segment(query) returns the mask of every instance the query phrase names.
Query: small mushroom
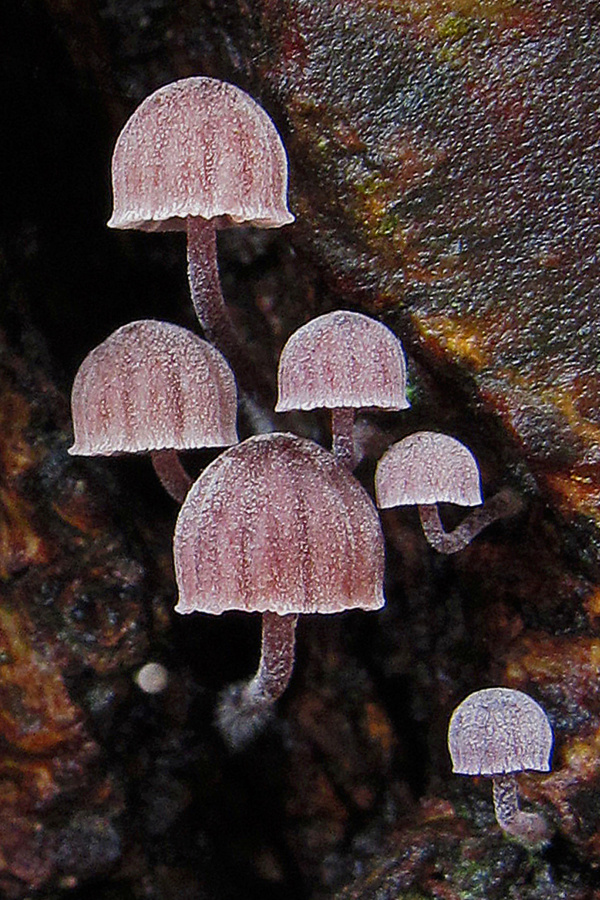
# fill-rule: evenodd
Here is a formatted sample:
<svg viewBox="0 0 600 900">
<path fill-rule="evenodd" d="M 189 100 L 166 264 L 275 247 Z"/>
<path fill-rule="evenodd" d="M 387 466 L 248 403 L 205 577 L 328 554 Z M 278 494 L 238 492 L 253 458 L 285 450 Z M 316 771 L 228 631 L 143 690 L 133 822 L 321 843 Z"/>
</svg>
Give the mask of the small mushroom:
<svg viewBox="0 0 600 900">
<path fill-rule="evenodd" d="M 539 814 L 522 812 L 519 807 L 516 774 L 526 770 L 549 771 L 553 740 L 552 730 L 544 710 L 528 695 L 518 690 L 499 687 L 480 690 L 471 694 L 455 709 L 449 724 L 448 745 L 454 772 L 459 774 L 492 776 L 493 796 L 496 819 L 504 831 L 528 844 L 538 844 L 550 839 L 550 829 L 545 819 Z"/>
<path fill-rule="evenodd" d="M 483 502 L 478 464 L 471 452 L 458 440 L 445 434 L 423 431 L 412 434 L 391 446 L 380 459 L 375 474 L 375 485 L 378 507 L 385 508 L 406 505 L 417 505 L 426 540 L 438 551 L 449 555 L 466 547 L 480 531 L 495 520 L 515 513 L 522 507 L 519 498 L 509 489 L 501 490 L 480 509 L 472 512 L 451 532 L 446 532 L 442 524 L 437 503 L 444 502 L 465 506 L 480 506 Z"/>
<path fill-rule="evenodd" d="M 232 747 L 242 746 L 261 728 L 290 680 L 294 658 L 294 634 L 298 614 L 335 613 L 354 608 L 379 609 L 383 604 L 384 545 L 378 515 L 367 493 L 355 478 L 319 445 L 290 434 L 273 433 L 255 436 L 224 452 L 204 470 L 190 491 L 179 513 L 174 536 L 175 571 L 180 594 L 176 612 L 189 613 L 196 611 L 218 614 L 231 609 L 262 613 L 262 648 L 258 672 L 248 683 L 228 689 L 219 704 L 217 719 L 221 732 Z"/>
<path fill-rule="evenodd" d="M 179 502 L 183 501 L 191 482 L 177 455 L 178 450 L 229 445 L 238 441 L 236 429 L 237 395 L 234 377 L 227 363 L 219 351 L 190 331 L 174 324 L 153 320 L 140 320 L 121 327 L 87 355 L 77 372 L 72 389 L 71 405 L 75 440 L 68 453 L 89 456 L 149 452 L 156 472 L 166 490 Z"/>
<path fill-rule="evenodd" d="M 314 319 L 294 332 L 285 345 L 280 358 L 278 376 L 279 394 L 276 411 L 283 412 L 295 409 L 306 410 L 321 408 L 331 409 L 334 457 L 353 469 L 354 453 L 353 431 L 356 410 L 373 407 L 391 411 L 406 409 L 410 405 L 406 396 L 406 363 L 401 343 L 389 328 L 377 321 L 359 313 L 347 311 L 334 311 Z"/>
<path fill-rule="evenodd" d="M 134 675 L 134 681 L 142 692 L 152 695 L 162 693 L 167 688 L 169 681 L 169 673 L 165 666 L 157 662 L 148 662 L 141 667 Z"/>
<path fill-rule="evenodd" d="M 252 392 L 255 386 L 246 352 L 237 337 L 223 299 L 217 265 L 216 229 L 241 223 L 271 228 L 291 223 L 294 218 L 287 208 L 287 157 L 280 137 L 270 117 L 249 95 L 236 86 L 212 78 L 193 76 L 165 85 L 146 98 L 127 121 L 116 142 L 112 162 L 114 209 L 108 225 L 113 228 L 152 231 L 180 230 L 187 231 L 189 280 L 193 305 L 206 337 L 226 355 L 244 388 Z"/>
</svg>

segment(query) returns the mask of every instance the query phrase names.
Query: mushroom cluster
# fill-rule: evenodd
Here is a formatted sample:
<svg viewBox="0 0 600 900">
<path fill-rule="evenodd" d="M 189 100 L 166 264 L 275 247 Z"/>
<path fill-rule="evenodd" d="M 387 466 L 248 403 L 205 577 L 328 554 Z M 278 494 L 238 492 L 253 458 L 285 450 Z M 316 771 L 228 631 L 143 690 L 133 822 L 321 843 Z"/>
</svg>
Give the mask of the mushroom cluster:
<svg viewBox="0 0 600 900">
<path fill-rule="evenodd" d="M 290 679 L 294 661 L 295 628 L 299 614 L 334 614 L 349 609 L 378 610 L 384 603 L 384 538 L 377 508 L 355 474 L 355 420 L 358 410 L 405 411 L 409 406 L 406 391 L 406 362 L 400 341 L 387 326 L 358 312 L 339 310 L 312 320 L 293 333 L 280 354 L 277 411 L 324 409 L 331 410 L 332 451 L 292 434 L 274 432 L 253 436 L 239 444 L 236 430 L 237 382 L 241 391 L 261 401 L 257 374 L 229 316 L 220 287 L 216 250 L 216 230 L 228 226 L 280 227 L 294 221 L 287 207 L 287 157 L 280 137 L 269 115 L 240 88 L 205 77 L 190 77 L 158 89 L 139 106 L 118 136 L 112 163 L 114 209 L 108 226 L 149 231 L 182 230 L 187 234 L 190 293 L 204 339 L 176 325 L 147 319 L 122 326 L 87 356 L 75 378 L 71 402 L 75 439 L 69 453 L 87 456 L 150 452 L 157 475 L 180 507 L 174 534 L 173 551 L 179 597 L 176 613 L 254 611 L 262 615 L 262 646 L 258 670 L 250 680 L 224 690 L 217 703 L 216 724 L 231 749 L 243 747 L 264 726 Z M 486 524 L 519 508 L 514 495 L 504 491 L 483 505 L 478 465 L 470 451 L 453 436 L 418 431 L 387 449 L 374 476 L 378 507 L 416 504 L 426 539 L 438 552 L 453 553 L 463 548 Z M 511 757 L 498 773 L 487 769 L 488 750 L 477 736 L 478 722 L 489 719 L 509 732 L 510 748 L 524 740 L 513 728 L 517 720 L 506 693 L 486 698 L 486 705 L 456 713 L 451 724 L 451 746 L 456 770 L 492 774 L 500 824 L 514 834 L 525 824 L 531 834 L 541 835 L 544 827 L 509 805 L 517 794 L 510 778 L 518 767 Z M 177 452 L 201 447 L 228 447 L 192 483 Z M 448 502 L 474 508 L 452 533 L 444 530 L 437 505 Z M 135 676 L 142 691 L 159 692 L 167 681 L 152 663 Z M 548 731 L 533 763 L 544 769 Z"/>
<path fill-rule="evenodd" d="M 245 92 L 231 84 L 207 77 L 188 77 L 162 87 L 146 98 L 127 121 L 117 140 L 112 159 L 113 213 L 108 223 L 111 228 L 150 231 L 183 230 L 187 235 L 189 284 L 193 305 L 204 334 L 229 360 L 242 388 L 253 393 L 257 384 L 246 351 L 231 322 L 221 290 L 217 259 L 216 233 L 219 228 L 243 224 L 269 228 L 281 227 L 295 220 L 287 205 L 287 155 L 271 117 Z"/>
</svg>

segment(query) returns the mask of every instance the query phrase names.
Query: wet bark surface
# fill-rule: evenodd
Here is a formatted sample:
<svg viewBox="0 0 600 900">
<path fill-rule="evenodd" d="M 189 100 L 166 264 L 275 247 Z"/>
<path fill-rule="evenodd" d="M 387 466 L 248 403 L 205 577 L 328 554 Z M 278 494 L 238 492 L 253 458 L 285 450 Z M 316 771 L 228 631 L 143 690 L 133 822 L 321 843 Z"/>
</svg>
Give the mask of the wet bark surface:
<svg viewBox="0 0 600 900">
<path fill-rule="evenodd" d="M 600 758 L 599 414 L 598 211 L 599 14 L 595 3 L 423 0 L 296 0 L 9 2 L 0 11 L 6 152 L 0 236 L 0 890 L 7 897 L 132 898 L 504 898 L 598 898 Z M 237 327 L 274 392 L 277 352 L 295 327 L 331 308 L 355 308 L 385 319 L 402 339 L 409 356 L 411 411 L 363 418 L 357 426 L 366 455 L 357 474 L 371 490 L 374 460 L 389 442 L 421 428 L 446 431 L 467 443 L 480 462 L 486 496 L 509 484 L 523 498 L 522 512 L 489 528 L 452 559 L 437 555 L 424 541 L 415 509 L 385 511 L 387 607 L 380 613 L 307 618 L 299 624 L 297 667 L 270 729 L 241 755 L 230 754 L 213 727 L 215 697 L 226 684 L 250 675 L 258 657 L 261 625 L 251 616 L 176 616 L 170 544 L 176 508 L 154 482 L 149 459 L 71 459 L 68 388 L 84 354 L 125 321 L 153 315 L 195 328 L 187 291 L 183 236 L 109 232 L 109 159 L 117 133 L 137 104 L 157 86 L 192 73 L 233 80 L 265 105 L 280 129 L 289 153 L 294 226 L 275 232 L 232 230 L 218 236 L 223 284 Z M 552 773 L 520 778 L 521 805 L 545 815 L 556 833 L 549 846 L 533 854 L 502 835 L 494 822 L 490 782 L 452 775 L 445 741 L 450 712 L 469 692 L 494 684 L 528 691 L 547 710 L 556 736 Z M 170 676 L 165 693 L 143 695 L 132 678 L 148 659 L 163 662 Z M 297 416 L 284 426 L 328 442 L 326 417 Z M 244 409 L 240 421 L 243 436 L 259 429 L 267 410 Z M 213 456 L 202 452 L 185 463 L 197 472 Z M 449 509 L 441 512 L 449 527 L 461 518 Z"/>
</svg>

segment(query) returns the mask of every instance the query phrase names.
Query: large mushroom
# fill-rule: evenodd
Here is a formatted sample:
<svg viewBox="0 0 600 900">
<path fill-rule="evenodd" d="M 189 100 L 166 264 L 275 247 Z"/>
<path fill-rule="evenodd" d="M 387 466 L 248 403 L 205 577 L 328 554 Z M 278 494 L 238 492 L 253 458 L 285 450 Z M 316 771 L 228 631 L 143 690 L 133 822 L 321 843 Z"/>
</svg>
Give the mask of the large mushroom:
<svg viewBox="0 0 600 900">
<path fill-rule="evenodd" d="M 378 506 L 384 508 L 406 505 L 417 505 L 422 526 L 427 541 L 439 552 L 450 554 L 466 547 L 480 531 L 497 519 L 515 513 L 522 506 L 517 496 L 508 489 L 501 490 L 483 505 L 479 467 L 475 458 L 465 445 L 449 435 L 426 431 L 412 434 L 391 446 L 380 459 L 375 474 L 375 487 Z M 473 511 L 451 532 L 446 532 L 440 517 L 438 504 L 444 502 L 463 506 L 482 507 Z"/>
<path fill-rule="evenodd" d="M 269 115 L 246 93 L 234 85 L 198 75 L 165 85 L 146 98 L 127 121 L 117 140 L 112 159 L 114 209 L 108 224 L 111 228 L 151 231 L 183 230 L 187 232 L 189 281 L 194 307 L 205 334 L 228 358 L 242 387 L 252 392 L 255 386 L 245 351 L 236 335 L 222 296 L 217 262 L 216 229 L 241 224 L 272 228 L 291 223 L 294 218 L 287 208 L 287 158 L 282 141 Z"/>
<path fill-rule="evenodd" d="M 528 844 L 537 844 L 546 841 L 550 833 L 548 824 L 540 814 L 523 812 L 519 807 L 516 774 L 526 770 L 549 771 L 553 740 L 553 734 L 545 712 L 529 695 L 514 689 L 495 687 L 471 693 L 455 710 L 449 723 L 448 744 L 454 772 L 459 774 L 492 776 L 493 796 L 496 819 L 503 830 Z"/>
<path fill-rule="evenodd" d="M 283 348 L 279 363 L 277 412 L 326 408 L 331 409 L 333 444 L 332 450 L 337 459 L 352 469 L 354 456 L 353 432 L 356 410 L 374 408 L 396 411 L 410 407 L 406 395 L 406 364 L 401 343 L 391 330 L 381 323 L 362 314 L 349 311 L 334 311 L 312 320 L 293 333 Z"/>
<path fill-rule="evenodd" d="M 226 451 L 205 469 L 190 491 L 180 511 L 174 535 L 174 554 L 179 600 L 176 610 L 181 613 L 204 612 L 219 614 L 231 609 L 262 613 L 262 648 L 258 671 L 250 681 L 227 692 L 219 704 L 218 721 L 222 733 L 233 747 L 245 744 L 263 724 L 274 703 L 287 686 L 293 668 L 295 627 L 298 614 L 335 613 L 354 608 L 377 610 L 383 605 L 384 544 L 379 519 L 370 497 L 356 479 L 319 445 L 291 434 L 273 433 L 253 437 Z"/>
<path fill-rule="evenodd" d="M 76 374 L 71 398 L 74 439 L 70 454 L 87 456 L 150 453 L 154 468 L 164 487 L 179 502 L 183 501 L 191 481 L 180 462 L 177 451 L 207 447 L 226 446 L 237 442 L 236 422 L 237 394 L 234 376 L 220 352 L 189 330 L 173 324 L 155 320 L 139 320 L 121 327 L 87 355 Z"/>
</svg>

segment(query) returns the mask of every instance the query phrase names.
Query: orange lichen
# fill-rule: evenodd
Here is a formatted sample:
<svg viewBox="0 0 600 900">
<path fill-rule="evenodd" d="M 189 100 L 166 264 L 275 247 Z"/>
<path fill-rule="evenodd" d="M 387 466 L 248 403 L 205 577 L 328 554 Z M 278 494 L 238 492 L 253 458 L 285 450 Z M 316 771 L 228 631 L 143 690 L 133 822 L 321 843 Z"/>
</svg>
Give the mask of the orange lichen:
<svg viewBox="0 0 600 900">
<path fill-rule="evenodd" d="M 27 431 L 30 427 L 31 410 L 23 397 L 4 384 L 0 389 L 0 433 L 2 437 L 0 444 L 0 580 L 5 580 L 11 575 L 31 565 L 41 565 L 49 560 L 49 550 L 35 523 L 33 506 L 23 498 L 18 489 L 19 479 L 36 464 L 38 455 L 33 449 L 32 443 L 27 441 Z"/>
<path fill-rule="evenodd" d="M 567 768 L 573 781 L 588 781 L 597 777 L 600 772 L 600 726 L 587 736 L 577 736 L 563 742 L 560 752 L 560 765 Z"/>
<path fill-rule="evenodd" d="M 419 323 L 420 330 L 424 337 L 435 347 L 444 350 L 456 361 L 476 372 L 481 370 L 491 361 L 477 321 L 466 316 L 454 317 L 439 315 L 431 315 L 422 318 Z"/>
<path fill-rule="evenodd" d="M 48 562 L 50 557 L 46 542 L 37 531 L 33 522 L 33 509 L 16 491 L 2 486 L 0 481 L 0 580 L 5 580 L 17 572 L 21 571 L 31 565 L 40 565 Z"/>
<path fill-rule="evenodd" d="M 581 636 L 573 637 L 553 636 L 539 632 L 528 632 L 514 644 L 506 669 L 506 676 L 510 685 L 525 688 L 529 682 L 538 683 L 541 688 L 550 684 L 555 685 L 584 707 L 594 704 L 600 713 L 600 638 Z"/>
<path fill-rule="evenodd" d="M 545 480 L 559 506 L 563 507 L 564 511 L 575 511 L 590 518 L 600 525 L 600 478 L 587 475 L 580 475 L 575 471 L 557 472 L 546 473 Z"/>
<path fill-rule="evenodd" d="M 560 468 L 543 463 L 537 474 L 554 497 L 556 504 L 566 513 L 576 513 L 589 517 L 600 526 L 600 426 L 595 407 L 582 401 L 587 382 L 582 375 L 560 383 L 546 369 L 548 362 L 542 356 L 534 368 L 500 367 L 497 362 L 498 341 L 507 334 L 519 332 L 516 311 L 498 307 L 479 316 L 434 314 L 421 316 L 417 324 L 428 345 L 436 355 L 442 354 L 477 375 L 487 368 L 494 371 L 493 381 L 487 382 L 482 389 L 482 397 L 499 412 L 517 440 L 521 440 L 529 418 L 539 412 L 541 422 L 548 421 L 548 428 L 558 421 L 574 447 L 579 442 L 581 448 L 574 463 L 567 467 L 561 457 Z M 591 372 L 590 397 L 598 388 Z"/>
<path fill-rule="evenodd" d="M 0 388 L 0 433 L 2 437 L 0 444 L 0 479 L 5 482 L 11 482 L 32 467 L 36 460 L 36 454 L 31 443 L 27 441 L 26 433 L 30 425 L 31 410 L 24 397 L 11 389 L 8 385 L 4 384 Z"/>
<path fill-rule="evenodd" d="M 54 667 L 51 661 L 43 657 L 32 645 L 31 636 L 34 631 L 23 609 L 12 610 L 4 605 L 0 610 L 0 650 L 3 660 L 0 664 L 0 736 L 3 742 L 20 752 L 46 755 L 56 753 L 59 747 L 81 737 L 81 716 L 79 710 L 73 705 L 59 673 Z"/>
<path fill-rule="evenodd" d="M 593 625 L 595 624 L 600 616 L 600 587 L 596 586 L 586 599 L 584 605 L 588 616 Z"/>
<path fill-rule="evenodd" d="M 565 387 L 546 382 L 540 392 L 541 399 L 559 409 L 574 432 L 583 439 L 586 443 L 593 444 L 600 448 L 600 423 L 589 418 L 589 410 L 582 413 L 581 402 L 582 390 L 584 386 L 580 377 L 575 383 Z"/>
<path fill-rule="evenodd" d="M 395 743 L 395 738 L 391 724 L 381 707 L 371 701 L 365 704 L 366 723 L 367 731 L 370 738 L 380 749 L 385 760 L 390 762 Z"/>
</svg>

